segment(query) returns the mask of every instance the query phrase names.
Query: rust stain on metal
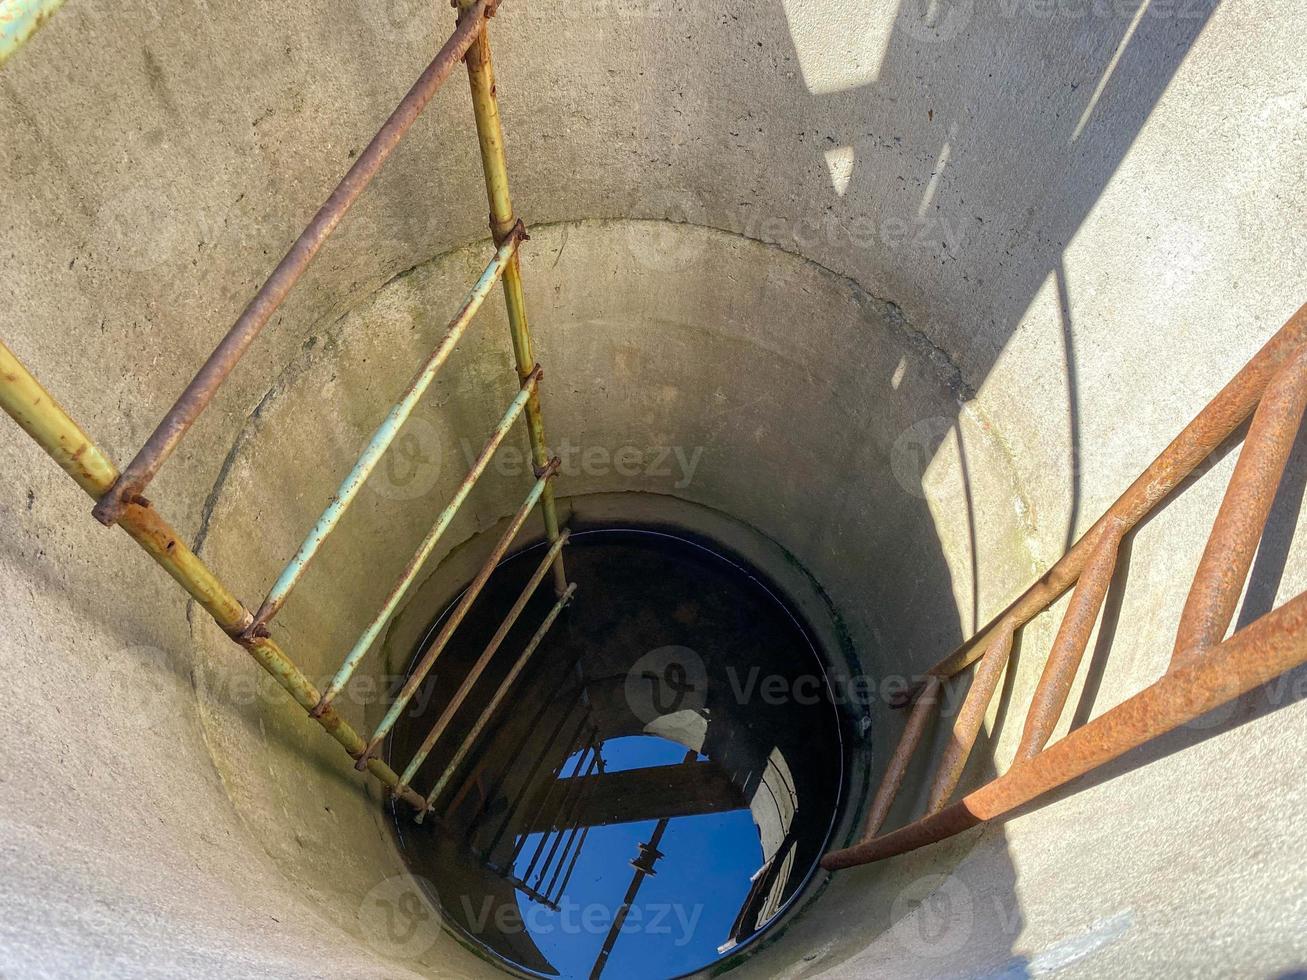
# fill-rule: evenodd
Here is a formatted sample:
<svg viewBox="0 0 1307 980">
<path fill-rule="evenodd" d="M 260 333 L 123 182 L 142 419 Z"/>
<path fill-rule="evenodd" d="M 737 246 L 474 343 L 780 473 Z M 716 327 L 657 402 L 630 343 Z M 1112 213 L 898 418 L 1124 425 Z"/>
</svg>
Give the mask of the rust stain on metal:
<svg viewBox="0 0 1307 980">
<path fill-rule="evenodd" d="M 847 868 L 894 856 L 944 839 L 986 821 L 999 819 L 1163 734 L 1185 724 L 1307 662 L 1307 594 L 1303 593 L 1263 616 L 1202 656 L 1179 666 L 1141 692 L 1082 726 L 1032 759 L 1016 762 L 1007 773 L 940 811 L 872 841 L 827 854 L 820 863 L 828 870 Z"/>
<path fill-rule="evenodd" d="M 1273 376 L 1307 341 L 1307 304 L 1296 311 L 1290 319 L 1183 430 L 1091 529 L 1046 573 L 986 627 L 933 667 L 930 672 L 947 678 L 961 671 L 980 657 L 999 623 L 1013 617 L 1017 629 L 1026 624 L 1074 585 L 1087 562 L 1102 524 L 1112 518 L 1122 521 L 1126 533 L 1164 499 L 1252 414 Z"/>
<path fill-rule="evenodd" d="M 1114 518 L 1101 526 L 1094 550 L 1072 594 L 1070 604 L 1052 646 L 1029 709 L 1021 742 L 1017 751 L 1018 758 L 1031 758 L 1043 749 L 1060 718 L 1114 573 L 1124 529 L 1123 523 Z"/>
<path fill-rule="evenodd" d="M 907 772 L 911 760 L 923 736 L 937 703 L 942 678 L 932 676 L 928 681 L 922 695 L 918 698 L 884 774 L 870 809 L 863 832 L 864 841 L 873 839 L 886 819 Z"/>
<path fill-rule="evenodd" d="M 893 832 L 827 855 L 821 865 L 831 870 L 867 863 L 920 847 L 998 817 L 1307 661 L 1307 591 L 1219 644 L 1233 616 L 1307 403 L 1307 309 L 1304 305 L 1185 428 L 1069 552 L 989 626 L 932 669 L 895 755 L 871 809 L 873 832 L 883 820 L 919 734 L 907 738 L 927 702 L 934 702 L 942 678 L 955 675 L 985 654 L 931 790 L 927 816 Z M 1123 536 L 1163 500 L 1251 414 L 1253 422 L 1213 528 L 1183 613 L 1169 672 L 1144 691 L 1046 748 L 1047 742 L 1060 717 L 1111 580 Z M 949 807 L 945 805 L 957 782 L 1011 648 L 1012 634 L 1073 586 L 1075 590 L 1034 695 L 1015 763 L 1007 773 Z"/>
<path fill-rule="evenodd" d="M 1182 614 L 1173 653 L 1173 664 L 1187 656 L 1195 656 L 1220 641 L 1231 623 L 1307 405 L 1307 346 L 1275 376 L 1257 409 L 1206 546 Z"/>
<path fill-rule="evenodd" d="M 978 663 L 963 706 L 954 724 L 948 744 L 938 765 L 927 808 L 928 812 L 933 813 L 942 809 L 958 785 L 1003 672 L 1009 660 L 1013 644 L 1014 630 L 1011 621 L 1005 621 L 994 635 L 985 653 Z"/>
</svg>

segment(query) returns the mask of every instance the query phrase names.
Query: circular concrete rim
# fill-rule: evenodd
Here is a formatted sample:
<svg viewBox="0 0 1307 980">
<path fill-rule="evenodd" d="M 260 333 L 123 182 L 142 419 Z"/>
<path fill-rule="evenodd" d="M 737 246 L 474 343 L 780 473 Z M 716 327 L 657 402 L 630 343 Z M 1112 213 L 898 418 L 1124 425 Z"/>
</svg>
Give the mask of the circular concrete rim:
<svg viewBox="0 0 1307 980">
<path fill-rule="evenodd" d="M 858 674 L 857 656 L 828 597 L 795 557 L 759 531 L 729 516 L 669 495 L 615 492 L 559 499 L 560 519 L 579 534 L 629 525 L 653 533 L 665 533 L 707 549 L 727 561 L 742 562 L 781 606 L 797 619 L 822 664 L 829 690 L 832 675 L 847 677 Z M 445 610 L 457 597 L 502 533 L 505 521 L 458 545 L 413 589 L 381 642 L 381 660 L 389 665 L 411 665 L 412 652 L 429 630 L 433 610 Z M 841 764 L 840 788 L 823 849 L 850 844 L 858 837 L 870 791 L 867 777 L 872 760 L 869 742 L 863 737 L 865 715 L 849 702 L 837 702 Z M 832 875 L 814 862 L 800 885 L 773 919 L 729 955 L 680 976 L 711 976 L 733 971 L 782 937 L 784 930 L 818 899 Z M 509 975 L 536 976 L 516 969 L 453 927 L 446 927 L 465 949 L 490 958 Z M 384 705 L 374 705 L 366 720 L 371 726 L 384 715 Z M 539 545 L 535 542 L 521 542 L 515 552 Z"/>
<path fill-rule="evenodd" d="M 945 525 L 926 509 L 932 495 L 955 493 L 955 481 L 968 475 L 955 464 L 935 465 L 948 447 L 933 421 L 958 408 L 956 377 L 903 321 L 897 307 L 872 298 L 850 281 L 782 250 L 720 231 L 684 225 L 604 221 L 536 229 L 532 251 L 523 256 L 528 281 L 547 281 L 551 272 L 557 289 L 535 289 L 534 324 L 540 358 L 556 378 L 622 379 L 648 357 L 658 358 L 658 383 L 618 432 L 596 436 L 584 408 L 545 391 L 547 419 L 556 431 L 577 432 L 612 451 L 640 425 L 648 445 L 656 446 L 668 418 L 700 422 L 701 411 L 646 412 L 671 397 L 708 396 L 694 376 L 708 360 L 694 345 L 726 343 L 751 366 L 717 379 L 739 386 L 727 399 L 749 397 L 748 411 L 727 413 L 728 419 L 767 420 L 770 412 L 757 407 L 756 392 L 808 384 L 815 371 L 832 390 L 862 391 L 870 376 L 894 382 L 869 410 L 837 397 L 816 404 L 857 418 L 850 451 L 830 453 L 823 437 L 795 429 L 799 417 L 789 411 L 771 439 L 789 438 L 791 460 L 764 497 L 752 496 L 750 507 L 798 493 L 811 497 L 811 471 L 825 459 L 857 466 L 874 489 L 842 504 L 846 512 L 884 529 L 861 502 L 869 493 L 876 509 L 900 508 L 895 534 L 919 534 L 924 545 L 944 533 Z M 449 308 L 484 260 L 484 248 L 473 246 L 448 253 L 405 273 L 311 338 L 261 403 L 231 453 L 206 515 L 205 553 L 220 567 L 276 567 L 275 556 L 294 550 L 287 528 L 312 523 L 314 494 L 271 497 L 261 487 L 295 487 L 340 450 L 362 441 L 399 382 L 377 381 L 411 372 L 415 356 L 443 331 L 424 311 Z M 501 312 L 487 303 L 478 332 L 466 338 L 428 396 L 441 412 L 455 411 L 455 421 L 495 416 L 491 407 L 513 389 Z M 311 879 L 244 800 L 267 806 L 244 757 L 248 746 L 236 742 L 220 701 L 202 700 L 210 745 L 237 807 L 278 864 L 345 929 L 352 929 L 347 875 L 329 884 Z M 638 480 L 616 480 L 613 471 L 571 473 L 567 483 L 581 497 L 633 489 L 685 499 L 714 512 L 729 504 L 741 472 L 758 461 L 754 429 L 746 429 L 738 462 L 709 458 L 707 474 L 684 489 L 646 473 Z M 280 794 L 308 754 L 323 770 L 314 779 L 321 792 L 335 793 L 342 761 L 334 745 L 315 744 L 300 715 L 246 718 L 244 722 L 279 736 L 266 744 L 264 767 L 285 769 L 287 776 L 271 786 Z M 825 572 L 809 571 L 822 584 L 848 561 L 859 562 L 850 597 L 825 596 L 842 617 L 843 643 L 862 652 L 860 670 L 877 671 L 864 660 L 867 649 L 884 648 L 884 618 L 850 623 L 848 613 L 866 614 L 864 573 L 880 567 L 860 556 L 817 550 Z M 383 494 L 352 511 L 366 515 L 364 539 L 375 557 L 389 540 L 397 553 L 426 523 L 397 524 L 391 504 L 413 505 L 408 493 Z M 370 866 L 394 865 L 397 857 L 375 802 L 381 795 L 372 784 L 336 803 L 364 828 Z M 726 284 L 702 307 L 684 304 L 684 270 L 665 261 L 670 241 L 673 254 L 713 252 Z M 473 523 L 453 528 L 435 559 L 443 572 L 450 552 L 517 507 L 519 491 L 515 483 L 475 507 Z M 965 411 L 954 424 L 973 428 L 967 439 L 989 455 L 975 473 L 1004 489 L 1012 482 L 1003 447 Z M 276 625 L 308 640 L 291 646 L 292 657 L 332 646 L 308 608 L 291 604 Z M 797 297 L 796 321 L 814 317 L 830 324 L 831 336 L 816 348 L 781 315 L 769 324 L 761 314 L 789 296 Z M 1012 528 L 998 528 L 996 540 L 1015 555 L 1018 574 L 1030 565 L 1019 510 Z M 627 276 L 626 289 L 577 294 L 577 269 L 587 276 Z M 928 470 L 901 466 L 900 446 L 933 448 L 943 446 Z M 309 417 L 320 444 L 306 457 L 293 437 Z M 831 522 L 830 510 L 814 504 L 786 512 L 785 532 L 804 514 Z M 684 445 L 708 445 L 716 455 L 735 450 L 718 435 L 688 435 Z M 348 579 L 350 571 L 324 552 L 318 574 Z M 786 922 L 759 953 L 786 947 L 781 941 L 803 918 Z M 350 581 L 362 592 L 377 574 L 371 567 Z M 329 827 L 316 826 L 303 832 L 329 846 Z M 242 589 L 257 591 L 261 577 L 251 573 Z M 876 887 L 884 891 L 902 876 L 896 871 Z M 806 556 L 778 542 L 796 564 Z M 620 311 L 610 307 L 613 293 L 629 304 Z M 758 526 L 744 511 L 733 514 L 744 525 Z M 309 577 L 301 588 L 300 601 L 315 588 Z M 831 437 L 850 438 L 846 421 Z M 938 563 L 945 596 L 953 589 Z M 199 621 L 197 638 L 216 632 Z M 382 675 L 396 674 L 397 664 L 387 663 Z M 918 620 L 921 626 L 933 626 L 936 616 Z M 918 658 L 934 653 L 922 642 Z M 426 416 L 428 427 L 444 416 Z M 831 431 L 824 421 L 813 433 Z M 869 437 L 858 426 L 873 426 Z"/>
</svg>

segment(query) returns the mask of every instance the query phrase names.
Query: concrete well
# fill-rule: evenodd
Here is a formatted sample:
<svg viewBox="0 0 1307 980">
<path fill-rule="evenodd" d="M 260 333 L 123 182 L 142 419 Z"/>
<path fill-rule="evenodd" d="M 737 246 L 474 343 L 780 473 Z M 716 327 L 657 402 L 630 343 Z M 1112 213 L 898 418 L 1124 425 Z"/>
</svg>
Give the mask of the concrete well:
<svg viewBox="0 0 1307 980">
<path fill-rule="evenodd" d="M 1062 553 L 1304 299 L 1307 121 L 1295 34 L 1307 5 L 997 3 L 851 5 L 830 0 L 626 4 L 507 0 L 492 27 L 516 201 L 533 234 L 522 255 L 551 441 L 567 455 L 558 490 L 576 518 L 665 519 L 724 541 L 777 581 L 830 642 L 831 669 L 885 681 L 918 673 L 984 624 Z M 14 427 L 0 442 L 3 772 L 0 973 L 16 975 L 486 976 L 496 969 L 454 941 L 403 949 L 376 940 L 370 901 L 403 871 L 374 785 L 135 548 L 90 519 L 87 499 Z M 444 7 L 356 0 L 283 6 L 168 0 L 104 9 L 73 0 L 0 72 L 4 340 L 123 465 L 450 28 Z M 735 976 L 1289 974 L 1307 962 L 1307 791 L 1298 764 L 1307 741 L 1307 681 L 1299 672 L 1125 759 L 1039 810 L 894 860 L 817 879 L 801 908 L 730 970 Z M 261 597 L 486 260 L 484 203 L 465 83 L 454 76 L 155 483 L 149 496 L 249 605 Z M 371 487 L 273 628 L 312 678 L 332 672 L 514 390 L 504 313 L 490 301 L 409 427 L 430 464 L 417 481 Z M 1058 732 L 1101 714 L 1158 676 L 1236 450 L 1229 448 L 1133 536 Z M 480 485 L 366 673 L 379 679 L 402 668 L 408 630 L 463 583 L 529 481 L 510 458 Z M 1238 617 L 1241 624 L 1307 588 L 1300 512 L 1307 460 L 1296 450 Z M 965 780 L 972 785 L 1009 765 L 1060 607 L 1027 627 Z M 878 699 L 867 708 L 840 841 L 849 839 L 904 719 Z M 890 824 L 921 809 L 928 758 L 915 765 Z M 346 704 L 358 724 L 375 725 L 382 704 Z"/>
</svg>

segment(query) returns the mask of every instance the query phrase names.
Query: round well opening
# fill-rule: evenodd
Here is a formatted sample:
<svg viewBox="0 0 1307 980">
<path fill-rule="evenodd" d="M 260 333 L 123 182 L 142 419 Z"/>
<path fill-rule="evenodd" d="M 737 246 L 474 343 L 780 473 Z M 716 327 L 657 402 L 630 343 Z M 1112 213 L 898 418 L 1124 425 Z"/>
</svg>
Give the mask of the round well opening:
<svg viewBox="0 0 1307 980">
<path fill-rule="evenodd" d="M 507 687 L 503 683 L 555 599 L 547 584 L 539 589 L 439 741 L 413 785 L 426 795 L 441 781 L 433 817 L 416 826 L 407 811 L 395 811 L 397 841 L 412 872 L 429 883 L 449 930 L 510 969 L 534 975 L 664 977 L 690 974 L 739 953 L 766 933 L 804 895 L 842 809 L 847 738 L 815 633 L 763 575 L 709 540 L 663 529 L 608 526 L 576 530 L 564 556 L 578 594 Z M 410 758 L 447 706 L 458 679 L 472 667 L 539 561 L 544 545 L 536 545 L 502 563 L 395 732 L 390 751 L 397 760 Z M 431 621 L 413 655 L 420 658 L 453 608 L 450 602 Z"/>
</svg>

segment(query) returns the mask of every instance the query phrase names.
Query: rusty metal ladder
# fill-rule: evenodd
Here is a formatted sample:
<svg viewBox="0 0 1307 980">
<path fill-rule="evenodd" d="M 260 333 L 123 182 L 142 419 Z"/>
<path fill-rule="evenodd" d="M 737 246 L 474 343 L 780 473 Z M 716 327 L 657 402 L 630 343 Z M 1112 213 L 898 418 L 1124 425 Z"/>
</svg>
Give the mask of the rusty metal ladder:
<svg viewBox="0 0 1307 980">
<path fill-rule="evenodd" d="M 310 222 L 136 456 L 122 473 L 4 344 L 0 342 L 0 405 L 96 502 L 93 513 L 105 526 L 119 525 L 197 601 L 352 757 L 358 770 L 368 772 L 424 816 L 448 783 L 448 772 L 426 798 L 412 788 L 414 778 L 550 570 L 557 599 L 515 661 L 457 751 L 449 769 L 458 767 L 576 589 L 567 581 L 562 554 L 569 533 L 560 530 L 552 485 L 559 463 L 547 453 L 539 396 L 542 371 L 534 356 L 520 272 L 519 248 L 528 236 L 511 203 L 487 26 L 499 0 L 457 0 L 457 27 Z M 296 554 L 290 560 L 257 612 L 252 614 L 178 536 L 143 493 L 351 207 L 460 61 L 466 62 L 489 204 L 494 255 L 454 316 L 446 334 L 383 421 Z M 389 447 L 497 283 L 502 283 L 520 388 L 468 473 L 324 692 L 319 692 L 271 636 L 268 627 Z M 523 415 L 529 435 L 536 482 L 489 556 L 369 738 L 363 738 L 332 705 L 388 623 L 501 443 Z M 402 774 L 396 774 L 376 753 L 537 505 L 550 545 L 523 591 Z M 59 4 L 59 0 L 5 0 L 0 15 L 0 61 L 11 53 Z"/>
<path fill-rule="evenodd" d="M 913 694 L 911 711 L 873 799 L 859 844 L 827 854 L 821 862 L 829 871 L 869 863 L 940 841 L 986 821 L 999 819 L 1057 788 L 1307 662 L 1307 591 L 1226 638 L 1307 405 L 1307 309 L 1304 305 L 1235 376 L 1072 548 L 1044 575 L 983 630 L 933 667 Z M 1160 680 L 1049 746 L 1115 572 L 1121 540 L 1251 416 L 1252 421 L 1183 610 L 1169 666 Z M 1032 700 L 1014 762 L 1005 773 L 950 804 L 1012 649 L 1014 634 L 1069 590 L 1073 591 Z M 923 816 L 888 834 L 880 832 L 937 706 L 943 684 L 974 665 L 970 685 L 939 762 Z"/>
</svg>

